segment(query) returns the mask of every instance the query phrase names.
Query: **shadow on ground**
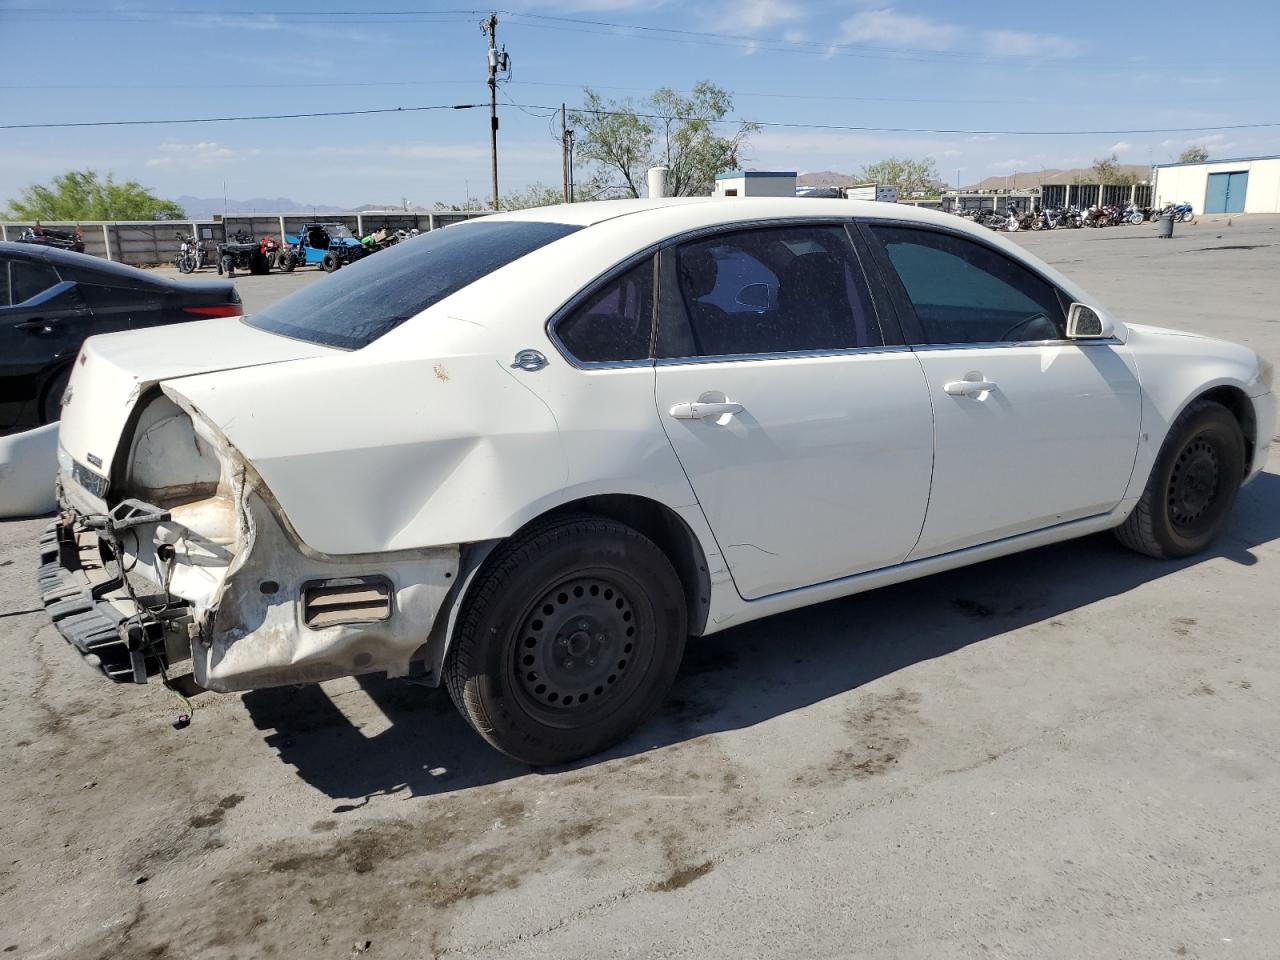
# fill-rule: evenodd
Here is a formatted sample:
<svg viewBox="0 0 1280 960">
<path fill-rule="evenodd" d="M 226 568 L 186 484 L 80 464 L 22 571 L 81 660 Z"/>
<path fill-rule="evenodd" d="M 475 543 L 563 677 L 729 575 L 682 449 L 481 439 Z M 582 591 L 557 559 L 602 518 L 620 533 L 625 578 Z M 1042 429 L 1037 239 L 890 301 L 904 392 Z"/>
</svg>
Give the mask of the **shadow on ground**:
<svg viewBox="0 0 1280 960">
<path fill-rule="evenodd" d="M 691 639 L 682 672 L 664 709 L 645 728 L 607 754 L 575 765 L 580 767 L 721 731 L 747 727 L 856 688 L 875 679 L 1030 624 L 1047 621 L 1216 557 L 1248 566 L 1258 562 L 1251 549 L 1280 538 L 1280 475 L 1263 474 L 1241 493 L 1231 529 L 1208 554 L 1180 562 L 1157 561 L 1127 552 L 1108 534 L 1065 543 L 774 617 L 703 639 Z M 368 676 L 360 684 L 390 723 L 383 731 L 369 736 L 351 723 L 320 687 L 255 691 L 242 698 L 258 728 L 270 731 L 266 740 L 303 779 L 338 802 L 334 812 L 348 811 L 381 794 L 432 795 L 526 775 L 529 769 L 498 754 L 480 740 L 455 711 L 445 690 Z"/>
</svg>

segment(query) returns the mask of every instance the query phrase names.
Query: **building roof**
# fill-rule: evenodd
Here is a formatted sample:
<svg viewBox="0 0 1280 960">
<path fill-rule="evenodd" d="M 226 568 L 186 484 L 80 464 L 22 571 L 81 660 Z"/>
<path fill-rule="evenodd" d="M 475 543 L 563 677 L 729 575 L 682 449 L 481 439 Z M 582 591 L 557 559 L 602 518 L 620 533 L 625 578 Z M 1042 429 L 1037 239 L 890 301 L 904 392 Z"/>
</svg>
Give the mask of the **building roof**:
<svg viewBox="0 0 1280 960">
<path fill-rule="evenodd" d="M 1270 160 L 1280 160 L 1280 155 L 1265 155 L 1261 156 L 1231 158 L 1211 159 L 1200 161 L 1158 163 L 1153 166 L 1157 168 L 1188 166 L 1227 163 L 1237 163 Z"/>
<path fill-rule="evenodd" d="M 731 171 L 717 174 L 715 178 L 717 181 L 724 180 L 746 178 L 797 178 L 797 173 L 793 171 L 789 172 L 769 171 Z"/>
</svg>

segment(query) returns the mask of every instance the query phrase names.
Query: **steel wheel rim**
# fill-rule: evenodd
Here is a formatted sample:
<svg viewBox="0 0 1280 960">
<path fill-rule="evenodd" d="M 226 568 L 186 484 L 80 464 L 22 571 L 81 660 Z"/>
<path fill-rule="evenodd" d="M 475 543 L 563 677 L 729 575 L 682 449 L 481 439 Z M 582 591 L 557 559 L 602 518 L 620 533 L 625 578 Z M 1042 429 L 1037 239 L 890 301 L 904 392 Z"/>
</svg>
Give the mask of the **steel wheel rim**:
<svg viewBox="0 0 1280 960">
<path fill-rule="evenodd" d="M 508 658 L 511 685 L 522 708 L 536 719 L 551 726 L 576 727 L 622 704 L 639 687 L 654 651 L 653 626 L 645 605 L 637 602 L 639 590 L 610 572 L 595 571 L 564 578 L 548 589 L 526 610 Z"/>
<path fill-rule="evenodd" d="M 1197 436 L 1183 447 L 1174 463 L 1168 486 L 1167 497 L 1169 516 L 1175 530 L 1184 535 L 1197 535 L 1213 516 L 1213 508 L 1219 499 L 1222 488 L 1219 451 L 1205 436 Z"/>
</svg>

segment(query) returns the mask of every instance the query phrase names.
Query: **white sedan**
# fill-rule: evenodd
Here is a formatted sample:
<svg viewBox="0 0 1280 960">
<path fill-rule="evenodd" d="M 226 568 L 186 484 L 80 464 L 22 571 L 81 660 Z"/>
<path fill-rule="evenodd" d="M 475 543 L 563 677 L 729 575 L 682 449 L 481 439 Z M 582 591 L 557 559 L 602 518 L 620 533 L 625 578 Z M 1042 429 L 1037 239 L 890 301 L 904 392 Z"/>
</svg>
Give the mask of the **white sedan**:
<svg viewBox="0 0 1280 960">
<path fill-rule="evenodd" d="M 1226 525 L 1238 489 L 1263 468 L 1276 424 L 1271 365 L 1246 348 L 1204 337 L 1119 322 L 1077 285 L 1019 248 L 958 218 L 876 202 L 736 198 L 586 203 L 503 214 L 435 231 L 347 268 L 255 315 L 89 339 L 74 368 L 59 435 L 61 519 L 45 534 L 40 577 L 47 607 L 66 637 L 117 679 L 140 681 L 189 659 L 193 685 L 226 692 L 372 672 L 444 682 L 469 723 L 496 748 L 534 765 L 568 761 L 618 742 L 657 708 L 678 670 L 687 636 L 710 634 L 757 618 L 1110 528 L 1129 547 L 1160 558 L 1202 551 Z"/>
</svg>

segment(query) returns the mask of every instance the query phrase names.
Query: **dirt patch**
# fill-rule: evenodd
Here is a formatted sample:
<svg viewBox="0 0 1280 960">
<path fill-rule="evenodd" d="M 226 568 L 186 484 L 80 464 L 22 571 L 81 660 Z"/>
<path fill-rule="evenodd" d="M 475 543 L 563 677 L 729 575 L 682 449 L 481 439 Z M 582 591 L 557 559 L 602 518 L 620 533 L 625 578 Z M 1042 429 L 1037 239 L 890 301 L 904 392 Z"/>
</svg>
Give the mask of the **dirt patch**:
<svg viewBox="0 0 1280 960">
<path fill-rule="evenodd" d="M 1175 635 L 1182 636 L 1188 636 L 1191 632 L 1190 628 L 1197 625 L 1197 619 L 1186 617 L 1181 618 L 1175 618 L 1170 621 L 1172 631 Z"/>
<path fill-rule="evenodd" d="M 842 722 L 850 740 L 849 744 L 836 750 L 825 764 L 797 775 L 793 781 L 798 784 L 812 786 L 880 776 L 891 769 L 911 744 L 910 734 L 922 723 L 917 708 L 921 697 L 916 693 L 899 688 L 893 694 L 869 697 L 849 710 Z"/>
<path fill-rule="evenodd" d="M 188 822 L 192 828 L 209 828 L 221 824 L 229 810 L 233 809 L 244 801 L 244 796 L 239 794 L 231 794 L 219 800 L 215 806 L 205 813 L 191 817 Z"/>
<path fill-rule="evenodd" d="M 662 880 L 651 885 L 649 889 L 654 892 L 670 892 L 687 886 L 696 880 L 710 873 L 714 868 L 714 863 L 706 861 L 697 865 L 683 867 L 676 870 Z"/>
</svg>

